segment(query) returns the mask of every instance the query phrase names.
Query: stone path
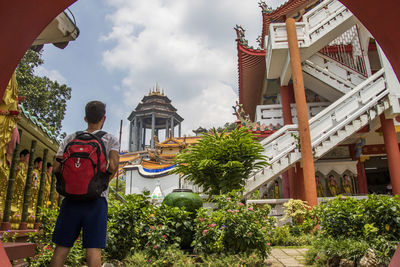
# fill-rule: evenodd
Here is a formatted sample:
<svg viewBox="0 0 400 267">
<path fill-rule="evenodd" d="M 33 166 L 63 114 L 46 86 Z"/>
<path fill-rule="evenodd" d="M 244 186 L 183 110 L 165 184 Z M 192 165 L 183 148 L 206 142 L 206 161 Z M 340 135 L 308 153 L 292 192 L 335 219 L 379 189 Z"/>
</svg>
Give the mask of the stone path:
<svg viewBox="0 0 400 267">
<path fill-rule="evenodd" d="M 271 267 L 296 267 L 305 266 L 305 261 L 304 256 L 308 249 L 306 248 L 299 248 L 295 249 L 289 248 L 273 248 L 272 251 L 271 255 L 267 260 Z"/>
</svg>

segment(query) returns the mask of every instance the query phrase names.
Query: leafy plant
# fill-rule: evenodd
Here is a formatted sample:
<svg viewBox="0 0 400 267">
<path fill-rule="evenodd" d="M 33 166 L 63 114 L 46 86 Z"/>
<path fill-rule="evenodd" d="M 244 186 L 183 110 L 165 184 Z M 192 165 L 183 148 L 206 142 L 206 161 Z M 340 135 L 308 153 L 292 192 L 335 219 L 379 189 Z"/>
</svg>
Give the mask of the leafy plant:
<svg viewBox="0 0 400 267">
<path fill-rule="evenodd" d="M 171 173 L 182 174 L 185 179 L 189 180 L 202 187 L 204 191 L 212 195 L 219 194 L 225 194 L 235 189 L 239 189 L 244 186 L 246 180 L 252 171 L 263 167 L 267 165 L 266 158 L 262 153 L 264 150 L 262 146 L 253 139 L 253 134 L 242 128 L 236 128 L 229 135 L 224 132 L 219 133 L 214 129 L 209 133 L 205 133 L 197 145 L 187 149 L 182 153 L 177 155 L 175 160 L 177 165 Z"/>
<path fill-rule="evenodd" d="M 273 219 L 269 218 L 270 206 L 266 204 L 264 207 L 248 206 L 239 201 L 241 195 L 226 195 L 216 196 L 215 198 L 217 209 L 213 211 L 208 210 L 203 208 L 198 211 L 195 223 L 195 237 L 193 243 L 195 252 L 214 253 L 253 253 L 255 250 L 262 258 L 266 257 L 270 250 L 270 246 L 267 232 L 270 230 L 273 223 Z"/>
<path fill-rule="evenodd" d="M 147 197 L 147 196 L 135 194 L 125 196 L 126 202 L 121 202 L 117 200 L 113 200 L 109 201 L 108 227 L 107 232 L 107 246 L 105 250 L 107 257 L 119 260 L 121 260 L 133 249 L 138 249 L 143 247 L 145 243 L 143 240 L 141 231 L 142 229 L 142 224 L 146 224 L 150 220 L 151 208 L 152 207 Z"/>
</svg>

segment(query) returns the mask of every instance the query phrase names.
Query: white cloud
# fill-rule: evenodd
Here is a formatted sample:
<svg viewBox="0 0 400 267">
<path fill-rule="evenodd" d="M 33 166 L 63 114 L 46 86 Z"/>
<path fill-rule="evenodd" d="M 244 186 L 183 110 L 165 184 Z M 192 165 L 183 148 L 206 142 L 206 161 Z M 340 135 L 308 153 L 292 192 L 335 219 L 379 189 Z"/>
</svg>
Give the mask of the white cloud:
<svg viewBox="0 0 400 267">
<path fill-rule="evenodd" d="M 52 70 L 47 69 L 43 66 L 37 66 L 39 67 L 35 68 L 35 74 L 39 76 L 47 76 L 50 80 L 60 82 L 58 83 L 65 84 L 67 80 L 66 79 L 59 71 L 54 69 Z"/>
<path fill-rule="evenodd" d="M 262 20 L 261 10 L 258 6 L 258 0 L 245 1 L 241 0 L 221 0 L 217 1 L 205 0 L 150 0 L 146 1 L 136 0 L 107 0 L 112 12 L 106 16 L 112 30 L 102 37 L 101 41 L 112 44 L 112 48 L 103 52 L 103 64 L 110 72 L 117 71 L 127 73 L 116 88 L 120 88 L 124 93 L 123 106 L 116 107 L 115 112 L 129 114 L 148 91 L 158 81 L 184 120 L 182 127 L 183 133 L 189 133 L 200 125 L 204 127 L 221 126 L 225 123 L 234 121 L 231 107 L 237 99 L 237 66 L 236 35 L 233 28 L 236 24 L 242 24 L 247 31 L 246 35 L 251 45 L 256 46 L 255 41 L 258 35 L 261 34 Z M 272 0 L 271 4 L 274 8 L 280 0 Z"/>
</svg>

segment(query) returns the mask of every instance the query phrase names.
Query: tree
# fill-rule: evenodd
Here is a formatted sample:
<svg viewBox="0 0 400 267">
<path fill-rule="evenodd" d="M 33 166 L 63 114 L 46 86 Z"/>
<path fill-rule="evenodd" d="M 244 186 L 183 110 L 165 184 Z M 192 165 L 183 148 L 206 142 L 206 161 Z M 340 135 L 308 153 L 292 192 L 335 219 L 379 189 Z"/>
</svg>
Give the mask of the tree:
<svg viewBox="0 0 400 267">
<path fill-rule="evenodd" d="M 35 68 L 43 64 L 42 52 L 36 52 L 32 50 L 28 50 L 20 62 L 17 68 L 17 78 L 19 94 L 25 96 L 26 100 L 23 105 L 28 111 L 32 113 L 54 133 L 59 136 L 61 128 L 61 123 L 64 118 L 66 109 L 66 103 L 71 97 L 71 88 L 64 84 L 60 84 L 56 81 L 52 81 L 47 77 L 36 76 L 34 72 Z"/>
<path fill-rule="evenodd" d="M 225 131 L 218 133 L 214 127 L 210 133 L 205 133 L 200 141 L 195 145 L 185 150 L 176 157 L 175 162 L 177 165 L 171 173 L 182 174 L 182 177 L 193 182 L 198 185 L 203 187 L 204 192 L 212 195 L 219 194 L 224 194 L 236 189 L 242 188 L 252 171 L 259 169 L 267 165 L 266 156 L 261 154 L 264 150 L 261 144 L 253 139 L 253 134 L 242 128 L 236 128 L 229 135 Z"/>
<path fill-rule="evenodd" d="M 223 127 L 218 127 L 217 130 L 218 133 L 222 133 L 224 131 L 228 132 L 232 132 L 233 130 L 237 128 L 237 123 L 235 122 L 231 122 L 233 123 L 226 122 L 228 123 L 225 123 Z"/>
</svg>

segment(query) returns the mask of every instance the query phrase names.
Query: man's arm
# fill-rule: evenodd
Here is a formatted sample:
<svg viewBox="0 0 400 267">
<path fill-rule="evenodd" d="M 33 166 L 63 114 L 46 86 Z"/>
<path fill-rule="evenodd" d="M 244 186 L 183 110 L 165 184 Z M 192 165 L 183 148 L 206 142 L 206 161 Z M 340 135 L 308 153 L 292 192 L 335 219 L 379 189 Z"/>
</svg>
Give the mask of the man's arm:
<svg viewBox="0 0 400 267">
<path fill-rule="evenodd" d="M 58 159 L 62 159 L 62 157 L 56 157 L 53 163 L 53 171 L 51 172 L 55 173 L 60 172 L 60 168 L 61 164 L 56 160 Z"/>
<path fill-rule="evenodd" d="M 114 150 L 111 150 L 109 154 L 109 164 L 107 170 L 111 174 L 109 178 L 110 182 L 111 181 L 115 174 L 118 170 L 119 160 L 119 152 Z"/>
</svg>

